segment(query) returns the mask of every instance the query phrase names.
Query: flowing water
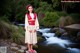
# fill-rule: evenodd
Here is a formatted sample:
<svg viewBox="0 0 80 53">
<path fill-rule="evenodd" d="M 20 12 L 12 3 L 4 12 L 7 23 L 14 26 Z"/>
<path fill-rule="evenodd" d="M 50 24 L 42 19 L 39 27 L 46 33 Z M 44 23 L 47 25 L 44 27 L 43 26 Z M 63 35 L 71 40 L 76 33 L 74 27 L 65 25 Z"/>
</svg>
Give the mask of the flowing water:
<svg viewBox="0 0 80 53">
<path fill-rule="evenodd" d="M 45 39 L 46 40 L 39 43 L 38 44 L 39 48 L 38 46 L 38 53 L 80 53 L 80 49 L 79 48 L 71 47 L 70 46 L 75 44 L 77 43 L 74 43 L 67 39 L 62 39 L 55 36 L 55 33 L 50 33 L 49 30 L 50 32 L 50 28 L 42 28 L 44 29 L 39 29 L 38 32 L 42 33 L 41 37 L 42 35 Z"/>
</svg>

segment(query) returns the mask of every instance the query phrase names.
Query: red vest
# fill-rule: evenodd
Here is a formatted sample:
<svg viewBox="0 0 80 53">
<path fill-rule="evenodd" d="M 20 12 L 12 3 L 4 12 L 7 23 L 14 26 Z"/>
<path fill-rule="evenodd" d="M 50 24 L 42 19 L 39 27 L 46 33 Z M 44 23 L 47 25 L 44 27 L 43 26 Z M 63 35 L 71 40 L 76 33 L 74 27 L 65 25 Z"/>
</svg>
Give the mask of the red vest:
<svg viewBox="0 0 80 53">
<path fill-rule="evenodd" d="M 28 21 L 29 25 L 35 25 L 36 15 L 36 13 L 34 13 L 34 17 L 33 21 L 30 15 L 31 14 L 27 14 Z"/>
</svg>

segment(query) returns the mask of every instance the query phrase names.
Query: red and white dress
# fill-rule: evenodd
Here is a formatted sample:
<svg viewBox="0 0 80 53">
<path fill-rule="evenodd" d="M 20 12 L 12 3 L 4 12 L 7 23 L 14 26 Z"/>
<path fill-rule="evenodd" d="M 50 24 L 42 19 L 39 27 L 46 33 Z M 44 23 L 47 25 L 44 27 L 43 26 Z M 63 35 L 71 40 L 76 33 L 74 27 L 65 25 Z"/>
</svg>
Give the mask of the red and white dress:
<svg viewBox="0 0 80 53">
<path fill-rule="evenodd" d="M 32 44 L 36 44 L 37 42 L 37 33 L 33 31 L 35 30 L 38 30 L 39 29 L 39 25 L 36 13 L 31 13 L 33 14 L 26 14 L 25 17 L 25 30 L 26 28 L 25 35 L 25 43 Z M 32 32 L 29 31 L 32 30 Z"/>
</svg>

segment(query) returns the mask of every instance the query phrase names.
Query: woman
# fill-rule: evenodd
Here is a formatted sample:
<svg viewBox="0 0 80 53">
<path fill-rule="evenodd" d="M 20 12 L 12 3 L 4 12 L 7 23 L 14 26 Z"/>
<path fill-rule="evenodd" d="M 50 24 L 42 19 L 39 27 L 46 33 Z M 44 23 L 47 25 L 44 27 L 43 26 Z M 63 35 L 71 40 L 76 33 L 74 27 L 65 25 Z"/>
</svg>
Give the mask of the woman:
<svg viewBox="0 0 80 53">
<path fill-rule="evenodd" d="M 27 5 L 26 10 L 27 8 L 27 13 L 25 15 L 25 31 L 26 29 L 25 34 L 25 43 L 27 43 L 28 51 L 30 52 L 34 52 L 33 48 L 33 44 L 34 46 L 37 42 L 37 37 L 36 30 L 40 29 L 39 28 L 39 25 L 36 13 L 33 11 L 33 7 L 31 5 Z"/>
</svg>

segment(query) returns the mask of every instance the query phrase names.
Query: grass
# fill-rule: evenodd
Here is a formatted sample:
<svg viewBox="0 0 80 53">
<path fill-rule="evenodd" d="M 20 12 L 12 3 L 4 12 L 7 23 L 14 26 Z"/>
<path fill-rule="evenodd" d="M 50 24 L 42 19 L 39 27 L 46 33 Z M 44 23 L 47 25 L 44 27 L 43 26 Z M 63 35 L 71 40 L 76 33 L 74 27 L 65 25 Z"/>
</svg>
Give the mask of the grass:
<svg viewBox="0 0 80 53">
<path fill-rule="evenodd" d="M 14 42 L 19 44 L 23 44 L 24 42 L 23 43 L 24 39 L 24 32 L 23 27 L 13 25 L 12 23 L 9 23 L 2 20 L 0 20 L 0 38 L 5 39 L 10 39 Z"/>
</svg>

